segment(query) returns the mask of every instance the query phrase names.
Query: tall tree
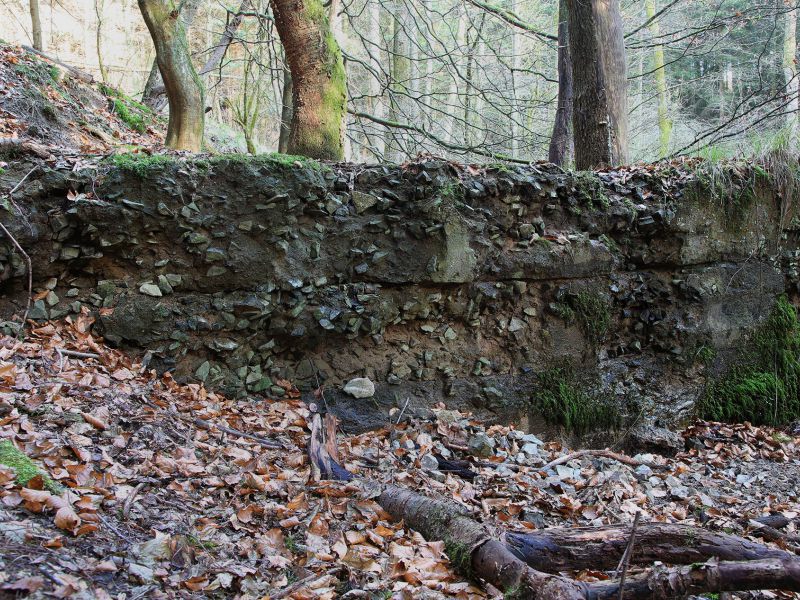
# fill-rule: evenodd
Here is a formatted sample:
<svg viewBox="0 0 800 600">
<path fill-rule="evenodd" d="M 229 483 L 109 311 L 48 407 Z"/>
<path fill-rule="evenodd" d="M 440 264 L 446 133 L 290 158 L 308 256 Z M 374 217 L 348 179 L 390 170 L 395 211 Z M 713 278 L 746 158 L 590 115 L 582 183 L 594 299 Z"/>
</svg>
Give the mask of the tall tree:
<svg viewBox="0 0 800 600">
<path fill-rule="evenodd" d="M 41 52 L 44 51 L 42 36 L 42 31 L 39 0 L 29 0 L 29 8 L 31 17 L 33 48 Z"/>
<path fill-rule="evenodd" d="M 331 29 L 328 12 L 320 0 L 271 0 L 277 31 L 282 43 L 292 79 L 292 103 L 293 109 L 287 148 L 289 153 L 327 160 L 342 160 L 344 156 L 344 120 L 346 113 L 346 77 L 342 55 Z"/>
<path fill-rule="evenodd" d="M 659 157 L 664 159 L 669 153 L 672 125 L 672 121 L 669 115 L 669 100 L 667 87 L 663 44 L 660 43 L 660 28 L 656 14 L 656 0 L 645 0 L 645 6 L 647 19 L 650 23 L 649 27 L 653 40 L 657 40 L 653 48 L 653 71 L 656 88 L 658 106 L 657 110 L 660 139 Z"/>
<path fill-rule="evenodd" d="M 142 103 L 157 112 L 164 108 L 163 97 L 165 91 L 164 84 L 158 66 L 157 58 L 154 58 L 151 67 L 142 95 Z M 185 29 L 188 30 L 191 26 L 198 11 L 201 0 L 184 0 L 179 3 L 178 8 Z"/>
<path fill-rule="evenodd" d="M 178 8 L 173 0 L 138 0 L 138 4 L 154 43 L 159 70 L 165 86 L 169 104 L 169 118 L 166 145 L 172 148 L 188 150 L 196 152 L 201 150 L 204 130 L 204 91 L 202 83 L 193 66 Z"/>
<path fill-rule="evenodd" d="M 103 83 L 108 84 L 109 82 L 108 71 L 105 65 L 104 56 L 102 45 L 102 31 L 104 11 L 104 0 L 94 0 L 94 6 L 96 17 L 96 48 L 98 61 L 98 65 Z"/>
<path fill-rule="evenodd" d="M 558 101 L 549 148 L 548 159 L 553 163 L 561 166 L 565 164 L 573 154 L 574 148 L 572 133 L 573 103 L 573 76 L 569 42 L 569 31 L 567 21 L 567 0 L 559 0 L 558 46 Z"/>
<path fill-rule="evenodd" d="M 800 106 L 798 95 L 800 91 L 800 82 L 798 78 L 798 67 L 796 58 L 797 38 L 796 40 L 797 17 L 798 10 L 795 4 L 795 0 L 783 0 L 786 7 L 784 30 L 783 63 L 784 74 L 788 99 L 787 110 L 787 127 L 792 147 L 798 143 L 798 122 Z"/>
<path fill-rule="evenodd" d="M 567 0 L 568 24 L 571 56 L 574 80 L 574 99 L 573 122 L 575 141 L 576 167 L 581 170 L 627 162 L 628 149 L 628 116 L 626 63 L 623 33 L 623 25 L 618 0 Z"/>
</svg>

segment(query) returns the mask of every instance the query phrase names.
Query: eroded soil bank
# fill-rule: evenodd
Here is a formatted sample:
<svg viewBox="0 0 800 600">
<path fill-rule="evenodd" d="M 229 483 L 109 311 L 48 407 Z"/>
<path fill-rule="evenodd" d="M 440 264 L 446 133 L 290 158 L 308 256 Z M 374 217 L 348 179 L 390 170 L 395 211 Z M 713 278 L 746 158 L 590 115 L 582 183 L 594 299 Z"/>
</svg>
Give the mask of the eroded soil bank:
<svg viewBox="0 0 800 600">
<path fill-rule="evenodd" d="M 757 166 L 690 163 L 642 166 L 602 173 L 566 173 L 553 166 L 464 168 L 433 160 L 399 166 L 319 165 L 281 156 L 196 158 L 125 156 L 83 168 L 40 163 L 2 213 L 3 222 L 31 257 L 37 299 L 28 317 L 41 320 L 88 310 L 99 314 L 95 328 L 109 343 L 144 355 L 151 366 L 232 394 L 282 395 L 279 379 L 289 379 L 308 394 L 324 383 L 326 403 L 354 430 L 383 424 L 392 408 L 419 413 L 440 402 L 488 417 L 526 420 L 531 431 L 562 424 L 572 429 L 634 430 L 641 440 L 654 434 L 647 426 L 672 426 L 690 415 L 708 380 L 736 363 L 754 330 L 769 316 L 781 294 L 793 292 L 797 283 L 797 234 L 783 180 Z M 5 237 L 0 244 L 3 318 L 22 313 L 27 295 L 26 263 Z M 342 383 L 354 377 L 368 377 L 377 385 L 374 398 L 355 399 L 340 391 Z M 18 157 L 0 177 L 10 189 L 35 163 Z"/>
</svg>

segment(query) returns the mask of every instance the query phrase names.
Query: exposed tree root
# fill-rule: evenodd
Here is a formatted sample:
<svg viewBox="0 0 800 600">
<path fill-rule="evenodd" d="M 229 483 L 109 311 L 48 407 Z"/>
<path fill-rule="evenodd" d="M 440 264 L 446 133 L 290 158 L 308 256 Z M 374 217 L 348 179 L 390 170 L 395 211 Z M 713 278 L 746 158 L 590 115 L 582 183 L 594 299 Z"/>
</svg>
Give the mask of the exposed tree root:
<svg viewBox="0 0 800 600">
<path fill-rule="evenodd" d="M 559 528 L 525 535 L 510 533 L 501 541 L 456 502 L 433 499 L 399 486 L 385 485 L 373 496 L 385 511 L 429 540 L 442 541 L 454 566 L 465 575 L 484 580 L 503 591 L 507 597 L 541 600 L 603 600 L 616 598 L 661 600 L 706 592 L 776 589 L 800 591 L 800 561 L 793 555 L 733 536 L 714 533 L 691 527 L 656 523 L 640 525 L 636 532 L 636 544 L 629 558 L 632 564 L 644 565 L 659 561 L 673 563 L 692 562 L 690 566 L 656 567 L 642 575 L 630 576 L 625 579 L 586 583 L 554 574 L 560 571 L 586 568 L 612 570 L 624 553 L 632 534 L 629 527 L 580 528 L 573 529 Z M 320 478 L 350 480 L 353 476 L 334 460 L 335 448 L 330 438 L 335 430 L 332 416 L 321 417 L 317 413 L 313 418 L 309 456 Z"/>
</svg>

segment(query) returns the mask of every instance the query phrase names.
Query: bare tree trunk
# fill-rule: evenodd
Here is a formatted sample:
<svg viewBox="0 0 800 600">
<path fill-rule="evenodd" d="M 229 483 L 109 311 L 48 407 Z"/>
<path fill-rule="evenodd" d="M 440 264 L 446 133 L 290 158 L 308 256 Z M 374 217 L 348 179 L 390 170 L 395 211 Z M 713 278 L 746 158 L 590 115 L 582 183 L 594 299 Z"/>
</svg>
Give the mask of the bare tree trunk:
<svg viewBox="0 0 800 600">
<path fill-rule="evenodd" d="M 784 0 L 786 7 L 784 31 L 783 64 L 783 68 L 786 85 L 786 92 L 789 99 L 787 107 L 787 126 L 791 148 L 796 148 L 798 140 L 798 111 L 800 107 L 800 102 L 798 96 L 800 92 L 800 82 L 798 78 L 798 67 L 796 61 L 796 50 L 797 42 L 796 33 L 798 8 L 788 8 L 795 5 L 794 0 Z"/>
<path fill-rule="evenodd" d="M 139 6 L 154 43 L 159 70 L 165 85 L 169 104 L 169 121 L 166 142 L 168 147 L 198 152 L 202 148 L 204 125 L 204 91 L 202 83 L 193 66 L 186 39 L 183 25 L 179 17 L 178 9 L 173 0 L 138 0 Z"/>
<path fill-rule="evenodd" d="M 391 11 L 392 42 L 390 62 L 391 68 L 389 86 L 389 105 L 388 120 L 393 122 L 406 121 L 406 110 L 408 106 L 407 89 L 410 71 L 408 54 L 409 38 L 405 27 L 407 20 L 406 9 L 402 0 L 393 0 Z M 391 162 L 399 162 L 404 158 L 406 133 L 401 130 L 392 130 L 391 128 L 386 130 L 385 159 Z"/>
<path fill-rule="evenodd" d="M 160 112 L 164 107 L 163 97 L 166 91 L 158 66 L 157 58 L 154 58 L 142 95 L 142 103 L 156 112 Z M 180 17 L 186 30 L 190 28 L 195 18 L 200 4 L 202 0 L 187 0 L 179 5 Z"/>
<path fill-rule="evenodd" d="M 278 151 L 282 153 L 287 153 L 290 128 L 291 124 L 292 110 L 292 83 L 291 74 L 288 67 L 284 66 L 283 71 L 283 82 L 282 97 L 281 118 L 279 138 Z"/>
<path fill-rule="evenodd" d="M 653 66 L 658 105 L 657 113 L 660 136 L 660 144 L 659 159 L 668 156 L 672 129 L 672 122 L 669 116 L 669 102 L 666 78 L 664 52 L 663 44 L 658 43 L 653 48 Z M 651 21 L 649 27 L 654 40 L 660 39 L 660 29 L 656 14 L 656 0 L 646 0 L 645 5 L 647 18 Z"/>
<path fill-rule="evenodd" d="M 549 161 L 560 166 L 568 162 L 573 155 L 574 149 L 572 133 L 573 105 L 573 77 L 569 43 L 569 35 L 566 0 L 559 1 L 558 48 L 558 103 L 553 128 L 549 149 Z"/>
<path fill-rule="evenodd" d="M 628 131 L 626 66 L 622 22 L 618 0 L 568 0 L 568 24 L 574 80 L 574 103 L 573 120 L 576 154 L 576 165 L 579 170 L 624 163 L 627 159 Z"/>
<path fill-rule="evenodd" d="M 103 83 L 107 85 L 109 81 L 107 69 L 106 69 L 103 56 L 102 43 L 102 32 L 104 0 L 95 0 L 94 5 L 96 17 L 96 46 L 99 70 Z"/>
<path fill-rule="evenodd" d="M 342 160 L 344 153 L 344 119 L 346 115 L 346 76 L 341 52 L 331 31 L 328 15 L 320 0 L 271 0 L 277 31 L 283 45 L 292 78 L 293 112 L 287 148 L 288 152 L 319 159 Z"/>
<path fill-rule="evenodd" d="M 32 35 L 33 47 L 37 50 L 44 51 L 42 36 L 42 32 L 39 0 L 29 0 L 29 4 L 32 26 Z"/>
</svg>

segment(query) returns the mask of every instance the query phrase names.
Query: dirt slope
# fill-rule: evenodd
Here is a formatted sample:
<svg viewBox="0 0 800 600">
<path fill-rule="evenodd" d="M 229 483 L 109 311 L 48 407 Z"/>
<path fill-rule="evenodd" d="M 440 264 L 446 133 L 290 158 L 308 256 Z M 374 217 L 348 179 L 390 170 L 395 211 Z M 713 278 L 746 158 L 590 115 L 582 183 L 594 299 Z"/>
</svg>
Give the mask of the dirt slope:
<svg viewBox="0 0 800 600">
<path fill-rule="evenodd" d="M 103 154 L 125 145 L 156 146 L 163 142 L 164 123 L 145 107 L 115 90 L 96 83 L 88 83 L 70 70 L 16 46 L 0 44 L 0 146 L 3 138 L 27 138 L 44 145 L 54 154 L 77 152 L 88 154 Z"/>
</svg>

